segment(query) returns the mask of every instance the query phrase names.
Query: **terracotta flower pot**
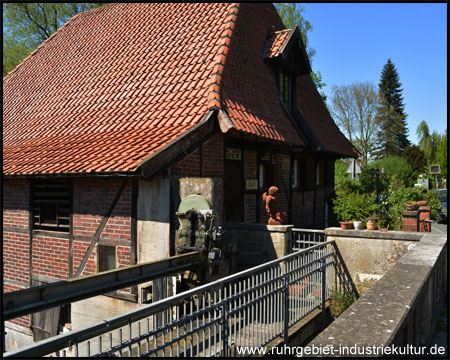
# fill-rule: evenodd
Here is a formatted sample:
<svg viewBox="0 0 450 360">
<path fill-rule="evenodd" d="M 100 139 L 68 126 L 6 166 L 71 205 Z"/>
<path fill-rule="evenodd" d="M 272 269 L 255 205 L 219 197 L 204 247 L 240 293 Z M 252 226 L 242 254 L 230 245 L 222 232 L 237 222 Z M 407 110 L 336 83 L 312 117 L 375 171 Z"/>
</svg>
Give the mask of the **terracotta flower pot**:
<svg viewBox="0 0 450 360">
<path fill-rule="evenodd" d="M 373 220 L 368 220 L 366 226 L 368 231 L 369 230 L 375 230 L 376 226 L 376 222 Z"/>
<path fill-rule="evenodd" d="M 426 206 L 428 202 L 427 200 L 422 200 L 417 202 L 418 206 Z"/>
<path fill-rule="evenodd" d="M 347 221 L 345 222 L 341 222 L 340 225 L 341 223 L 341 228 L 342 230 L 353 229 L 353 222 Z"/>
<path fill-rule="evenodd" d="M 409 211 L 414 211 L 418 209 L 419 205 L 418 203 L 406 203 L 405 206 L 406 210 Z"/>
</svg>

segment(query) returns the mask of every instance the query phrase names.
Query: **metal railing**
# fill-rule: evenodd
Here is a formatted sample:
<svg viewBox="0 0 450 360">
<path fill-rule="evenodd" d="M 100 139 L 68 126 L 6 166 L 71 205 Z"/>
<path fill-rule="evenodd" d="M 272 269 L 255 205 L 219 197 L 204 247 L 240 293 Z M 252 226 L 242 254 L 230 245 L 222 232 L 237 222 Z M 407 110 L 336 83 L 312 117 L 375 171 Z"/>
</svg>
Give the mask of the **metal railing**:
<svg viewBox="0 0 450 360">
<path fill-rule="evenodd" d="M 309 248 L 309 247 L 317 244 L 326 242 L 326 235 L 324 230 L 317 230 L 297 228 L 292 228 L 292 250 L 293 252 Z"/>
<path fill-rule="evenodd" d="M 289 328 L 317 308 L 321 307 L 324 315 L 326 299 L 330 296 L 332 289 L 333 251 L 334 241 L 317 244 L 303 250 L 156 302 L 137 310 L 39 342 L 17 350 L 8 352 L 3 355 L 17 357 L 54 355 L 59 356 L 200 356 L 227 356 L 236 355 L 236 347 L 263 346 L 282 334 L 286 343 Z M 152 316 L 161 313 L 162 321 L 159 327 L 152 326 Z"/>
</svg>

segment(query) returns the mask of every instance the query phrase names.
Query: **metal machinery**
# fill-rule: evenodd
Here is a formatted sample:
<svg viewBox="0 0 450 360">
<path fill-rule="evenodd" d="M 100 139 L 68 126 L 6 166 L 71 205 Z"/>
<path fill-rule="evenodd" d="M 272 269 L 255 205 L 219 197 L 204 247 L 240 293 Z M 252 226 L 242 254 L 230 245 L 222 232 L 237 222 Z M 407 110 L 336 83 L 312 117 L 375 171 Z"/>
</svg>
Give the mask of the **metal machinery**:
<svg viewBox="0 0 450 360">
<path fill-rule="evenodd" d="M 183 199 L 176 214 L 180 223 L 180 227 L 177 233 L 178 237 L 177 250 L 177 254 L 182 254 L 195 251 L 200 252 L 200 271 L 196 272 L 191 270 L 186 271 L 180 282 L 182 292 L 186 287 L 191 288 L 211 280 L 214 275 L 219 275 L 220 272 L 227 272 L 227 267 L 224 258 L 228 257 L 229 251 L 229 245 L 223 230 L 218 224 L 218 216 L 215 211 L 211 209 L 209 203 L 203 196 L 192 194 Z"/>
</svg>

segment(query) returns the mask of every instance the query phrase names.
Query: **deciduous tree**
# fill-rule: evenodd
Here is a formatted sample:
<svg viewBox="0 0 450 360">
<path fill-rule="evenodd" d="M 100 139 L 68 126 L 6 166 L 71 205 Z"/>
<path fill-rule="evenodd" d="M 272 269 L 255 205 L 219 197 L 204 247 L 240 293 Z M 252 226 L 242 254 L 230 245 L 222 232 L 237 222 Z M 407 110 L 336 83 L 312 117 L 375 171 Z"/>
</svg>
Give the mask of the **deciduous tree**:
<svg viewBox="0 0 450 360">
<path fill-rule="evenodd" d="M 417 137 L 418 135 L 418 144 L 425 154 L 428 164 L 435 162 L 437 148 L 438 148 L 441 141 L 441 136 L 435 129 L 430 135 L 430 130 L 426 121 L 422 121 L 418 126 L 416 132 Z"/>
<path fill-rule="evenodd" d="M 440 165 L 441 178 L 446 179 L 447 177 L 447 163 L 448 159 L 447 154 L 448 150 L 447 145 L 447 130 L 445 130 L 445 132 L 441 139 L 439 146 L 437 147 L 436 154 L 436 163 Z"/>
<path fill-rule="evenodd" d="M 374 85 L 368 82 L 356 82 L 350 85 L 334 86 L 332 90 L 333 94 L 331 109 L 332 114 L 337 124 L 346 135 L 351 142 L 356 146 L 361 153 L 362 157 L 362 166 L 366 166 L 371 155 L 374 150 L 378 124 L 376 120 L 377 100 L 378 96 Z"/>
</svg>

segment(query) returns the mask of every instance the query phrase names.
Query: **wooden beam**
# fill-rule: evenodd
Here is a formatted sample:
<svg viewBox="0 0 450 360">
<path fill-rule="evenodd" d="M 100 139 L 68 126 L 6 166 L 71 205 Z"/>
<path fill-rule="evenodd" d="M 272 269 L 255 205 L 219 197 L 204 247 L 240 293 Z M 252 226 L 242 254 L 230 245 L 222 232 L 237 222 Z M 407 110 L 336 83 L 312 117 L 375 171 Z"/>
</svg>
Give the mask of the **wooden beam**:
<svg viewBox="0 0 450 360">
<path fill-rule="evenodd" d="M 78 269 L 74 277 L 79 277 L 84 269 L 85 266 L 92 252 L 100 237 L 102 232 L 108 221 L 129 179 L 125 178 L 122 182 L 117 190 L 111 203 L 105 214 L 102 218 L 89 247 L 86 252 Z"/>
<path fill-rule="evenodd" d="M 194 126 L 175 140 L 165 146 L 138 164 L 138 168 L 141 172 L 143 177 L 151 177 L 164 168 L 168 166 L 181 156 L 186 155 L 212 134 L 218 131 L 217 114 L 216 110 L 211 110 L 200 123 Z"/>
<path fill-rule="evenodd" d="M 66 304 L 68 304 L 95 296 L 104 295 L 112 291 L 123 289 L 129 286 L 138 284 L 162 277 L 180 273 L 198 266 L 201 260 L 201 255 L 198 251 L 175 256 L 169 258 L 152 261 L 123 268 L 111 270 L 79 278 L 67 280 L 62 280 L 47 284 L 7 293 L 3 294 L 2 310 L 3 320 L 8 320 L 35 312 Z"/>
</svg>

